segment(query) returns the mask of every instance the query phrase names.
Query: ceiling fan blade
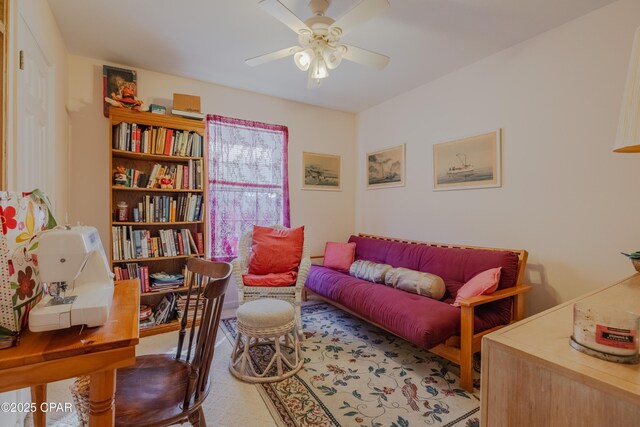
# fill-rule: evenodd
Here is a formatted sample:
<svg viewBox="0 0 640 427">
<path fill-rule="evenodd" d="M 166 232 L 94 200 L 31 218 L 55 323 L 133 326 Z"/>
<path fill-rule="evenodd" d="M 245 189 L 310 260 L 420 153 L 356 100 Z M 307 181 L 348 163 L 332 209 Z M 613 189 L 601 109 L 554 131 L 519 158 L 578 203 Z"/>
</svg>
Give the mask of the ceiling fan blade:
<svg viewBox="0 0 640 427">
<path fill-rule="evenodd" d="M 255 57 L 245 60 L 246 65 L 255 66 L 263 64 L 267 62 L 283 58 L 292 55 L 302 49 L 298 46 L 295 46 L 283 49 L 273 52 Z"/>
<path fill-rule="evenodd" d="M 258 4 L 267 12 L 290 28 L 298 34 L 311 33 L 311 29 L 298 17 L 278 0 L 261 0 Z"/>
<path fill-rule="evenodd" d="M 342 57 L 347 60 L 372 67 L 380 70 L 386 67 L 390 60 L 390 57 L 377 53 L 361 48 L 351 45 L 340 45 L 345 47 L 346 51 Z"/>
<path fill-rule="evenodd" d="M 390 6 L 388 0 L 363 0 L 357 5 L 342 16 L 329 27 L 329 34 L 334 34 L 336 33 L 331 31 L 337 28 L 341 30 L 340 34 L 343 35 L 350 31 L 359 25 L 367 21 L 377 15 Z"/>
</svg>

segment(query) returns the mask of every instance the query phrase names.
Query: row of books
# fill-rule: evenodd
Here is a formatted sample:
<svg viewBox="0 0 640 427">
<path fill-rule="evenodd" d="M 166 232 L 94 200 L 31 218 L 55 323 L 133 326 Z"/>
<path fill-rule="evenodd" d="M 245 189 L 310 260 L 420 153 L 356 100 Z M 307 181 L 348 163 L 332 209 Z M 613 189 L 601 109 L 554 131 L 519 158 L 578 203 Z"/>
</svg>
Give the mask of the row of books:
<svg viewBox="0 0 640 427">
<path fill-rule="evenodd" d="M 154 164 L 151 171 L 147 173 L 133 168 L 124 168 L 126 176 L 126 183 L 124 180 L 114 182 L 115 185 L 133 188 L 146 188 L 187 189 L 202 189 L 202 160 L 191 160 L 185 165 L 168 165 Z"/>
<path fill-rule="evenodd" d="M 169 274 L 164 272 L 160 272 L 149 274 L 148 267 L 137 263 L 126 263 L 125 267 L 115 266 L 113 268 L 115 280 L 119 280 L 138 279 L 140 284 L 140 289 L 141 293 L 148 293 L 172 290 L 184 287 L 184 275 L 180 273 Z"/>
<path fill-rule="evenodd" d="M 203 198 L 202 194 L 183 193 L 176 196 L 156 195 L 144 195 L 141 202 L 134 206 L 132 211 L 133 221 L 142 223 L 159 222 L 186 222 L 201 221 L 203 216 Z"/>
<path fill-rule="evenodd" d="M 160 127 L 147 126 L 122 122 L 114 127 L 113 132 L 113 148 L 125 151 L 135 152 L 149 154 L 157 154 L 173 156 L 190 157 L 202 157 L 203 153 L 203 137 L 195 132 L 184 131 Z"/>
<path fill-rule="evenodd" d="M 142 293 L 149 292 L 150 290 L 148 266 L 141 266 L 137 263 L 126 263 L 125 267 L 115 266 L 113 268 L 114 275 L 116 280 L 139 279 L 140 285 L 140 292 Z"/>
<path fill-rule="evenodd" d="M 157 236 L 152 236 L 150 230 L 135 230 L 130 226 L 112 226 L 112 257 L 114 261 L 121 261 L 139 259 L 201 254 L 204 252 L 203 243 L 203 235 L 199 232 L 194 235 L 187 229 L 165 229 L 157 230 Z"/>
</svg>

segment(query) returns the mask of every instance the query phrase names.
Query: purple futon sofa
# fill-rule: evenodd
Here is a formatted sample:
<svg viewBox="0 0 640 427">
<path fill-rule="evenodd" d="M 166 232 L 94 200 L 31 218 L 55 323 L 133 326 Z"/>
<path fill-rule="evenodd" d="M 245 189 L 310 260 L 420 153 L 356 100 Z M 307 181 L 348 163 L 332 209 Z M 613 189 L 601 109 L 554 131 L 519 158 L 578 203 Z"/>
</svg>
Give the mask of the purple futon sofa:
<svg viewBox="0 0 640 427">
<path fill-rule="evenodd" d="M 337 271 L 318 265 L 312 265 L 306 283 L 306 289 L 321 298 L 420 347 L 429 349 L 461 366 L 461 386 L 469 391 L 473 389 L 472 371 L 473 353 L 480 351 L 480 342 L 483 335 L 522 317 L 523 305 L 522 296 L 530 287 L 520 284 L 527 254 L 524 250 L 499 250 L 402 241 L 374 236 L 351 236 L 349 242 L 356 242 L 355 260 L 365 260 L 435 274 L 444 280 L 446 290 L 444 296 L 438 300 L 352 277 L 346 272 Z M 493 293 L 464 300 L 459 308 L 452 305 L 458 289 L 476 274 L 495 267 L 502 267 L 498 290 Z"/>
</svg>

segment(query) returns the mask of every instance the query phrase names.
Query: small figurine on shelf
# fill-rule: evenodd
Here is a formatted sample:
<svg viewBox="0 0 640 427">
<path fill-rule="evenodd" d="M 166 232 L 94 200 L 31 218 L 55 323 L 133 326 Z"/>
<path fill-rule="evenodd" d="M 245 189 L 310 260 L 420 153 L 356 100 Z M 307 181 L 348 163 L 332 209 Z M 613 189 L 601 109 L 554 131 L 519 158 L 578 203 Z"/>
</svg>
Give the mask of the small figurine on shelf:
<svg viewBox="0 0 640 427">
<path fill-rule="evenodd" d="M 142 107 L 143 101 L 136 98 L 136 83 L 130 82 L 123 83 L 118 92 L 112 92 L 110 97 L 105 97 L 105 101 L 114 106 L 123 108 L 127 108 L 139 111 L 144 109 Z"/>
<path fill-rule="evenodd" d="M 118 166 L 116 167 L 116 171 L 114 174 L 113 180 L 113 184 L 116 186 L 128 186 L 128 178 L 124 166 Z"/>
<path fill-rule="evenodd" d="M 159 178 L 160 188 L 165 189 L 172 189 L 173 187 L 173 180 L 171 176 L 169 175 L 165 175 Z"/>
</svg>

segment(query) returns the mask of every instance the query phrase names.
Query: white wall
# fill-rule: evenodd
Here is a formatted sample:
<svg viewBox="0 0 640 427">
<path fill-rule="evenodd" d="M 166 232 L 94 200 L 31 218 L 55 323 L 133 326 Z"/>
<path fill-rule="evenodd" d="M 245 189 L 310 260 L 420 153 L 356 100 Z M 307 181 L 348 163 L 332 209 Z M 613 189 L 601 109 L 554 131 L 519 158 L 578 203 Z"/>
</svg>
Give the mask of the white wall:
<svg viewBox="0 0 640 427">
<path fill-rule="evenodd" d="M 289 175 L 291 218 L 292 226 L 305 225 L 313 254 L 322 254 L 325 241 L 330 240 L 344 241 L 354 229 L 355 207 L 355 174 L 350 165 L 355 164 L 355 115 L 235 89 L 155 72 L 137 69 L 138 95 L 146 102 L 171 106 L 173 93 L 185 93 L 201 96 L 202 112 L 263 122 L 285 125 L 289 128 Z M 71 127 L 71 220 L 98 227 L 104 243 L 109 241 L 109 213 L 108 198 L 110 187 L 108 123 L 102 112 L 102 66 L 105 61 L 69 55 L 69 104 Z M 343 160 L 343 190 L 339 192 L 301 190 L 302 176 L 302 151 L 308 151 L 341 155 Z M 235 300 L 234 292 L 228 292 L 227 301 Z"/>
<path fill-rule="evenodd" d="M 526 278 L 535 288 L 530 297 L 529 312 L 536 312 L 634 273 L 630 262 L 618 252 L 640 249 L 639 209 L 640 156 L 612 152 L 634 30 L 640 25 L 640 1 L 622 0 L 610 5 L 397 97 L 359 114 L 357 118 L 357 231 L 420 240 L 525 249 L 530 253 Z M 481 133 L 499 128 L 503 128 L 503 188 L 433 192 L 432 144 Z M 365 190 L 364 156 L 366 152 L 394 145 L 406 142 L 407 164 L 406 188 Z"/>
</svg>

